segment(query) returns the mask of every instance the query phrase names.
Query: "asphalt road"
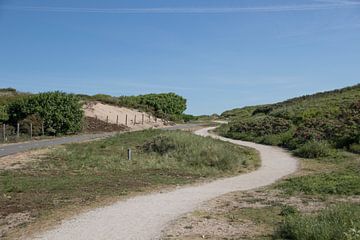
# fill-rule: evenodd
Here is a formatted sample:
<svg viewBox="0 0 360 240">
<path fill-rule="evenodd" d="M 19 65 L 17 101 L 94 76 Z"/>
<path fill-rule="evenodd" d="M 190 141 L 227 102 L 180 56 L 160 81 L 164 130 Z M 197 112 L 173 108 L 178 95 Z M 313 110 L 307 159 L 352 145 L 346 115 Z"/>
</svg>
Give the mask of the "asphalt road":
<svg viewBox="0 0 360 240">
<path fill-rule="evenodd" d="M 20 143 L 8 144 L 0 145 L 0 157 L 15 154 L 17 153 L 35 149 L 49 147 L 64 144 L 78 142 L 87 141 L 106 137 L 111 136 L 117 134 L 115 133 L 102 133 L 98 134 L 84 134 L 80 135 L 72 136 L 57 138 L 42 140 L 36 140 Z"/>
<path fill-rule="evenodd" d="M 37 140 L 20 143 L 8 144 L 0 144 L 0 158 L 6 156 L 26 151 L 40 148 L 44 148 L 59 145 L 73 143 L 93 140 L 108 137 L 114 135 L 118 133 L 111 132 L 113 133 L 86 134 L 78 135 L 65 137 L 57 138 L 42 140 Z M 163 130 L 182 130 L 191 129 L 195 127 L 201 126 L 201 124 L 184 124 L 182 125 L 177 125 L 165 128 Z"/>
</svg>

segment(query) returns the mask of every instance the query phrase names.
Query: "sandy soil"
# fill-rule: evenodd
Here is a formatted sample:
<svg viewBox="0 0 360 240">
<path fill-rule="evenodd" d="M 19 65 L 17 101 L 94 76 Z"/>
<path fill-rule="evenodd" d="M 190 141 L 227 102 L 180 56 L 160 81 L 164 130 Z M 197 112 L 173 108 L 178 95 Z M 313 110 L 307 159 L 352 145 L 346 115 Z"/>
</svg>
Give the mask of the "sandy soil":
<svg viewBox="0 0 360 240">
<path fill-rule="evenodd" d="M 45 148 L 47 149 L 42 149 L 34 150 L 26 152 L 22 152 L 12 155 L 6 156 L 1 158 L 0 165 L 0 170 L 8 170 L 19 169 L 24 167 L 28 164 L 32 163 L 32 162 L 41 160 L 41 158 L 47 154 L 50 150 L 49 148 Z"/>
<path fill-rule="evenodd" d="M 126 125 L 132 130 L 139 130 L 151 128 L 159 128 L 164 126 L 164 122 L 160 119 L 153 116 L 147 113 L 136 110 L 123 107 L 119 107 L 101 103 L 97 102 L 91 102 L 86 104 L 83 108 L 85 113 L 85 116 L 90 117 L 96 118 L 103 121 L 115 124 L 121 124 Z"/>
<path fill-rule="evenodd" d="M 203 202 L 227 193 L 242 190 L 248 190 L 268 185 L 285 176 L 292 173 L 297 170 L 297 160 L 285 151 L 279 148 L 224 138 L 209 134 L 208 131 L 215 128 L 207 128 L 196 131 L 196 134 L 203 136 L 209 136 L 237 144 L 255 148 L 260 152 L 262 162 L 262 166 L 256 171 L 238 176 L 214 181 L 209 183 L 186 187 L 182 187 L 172 191 L 155 193 L 143 196 L 134 197 L 125 201 L 121 201 L 106 207 L 95 209 L 65 221 L 60 225 L 54 229 L 35 236 L 33 239 L 66 239 L 123 239 L 135 239 L 139 240 L 144 239 L 160 239 L 162 232 L 168 224 L 184 214 L 192 211 L 198 207 Z"/>
</svg>

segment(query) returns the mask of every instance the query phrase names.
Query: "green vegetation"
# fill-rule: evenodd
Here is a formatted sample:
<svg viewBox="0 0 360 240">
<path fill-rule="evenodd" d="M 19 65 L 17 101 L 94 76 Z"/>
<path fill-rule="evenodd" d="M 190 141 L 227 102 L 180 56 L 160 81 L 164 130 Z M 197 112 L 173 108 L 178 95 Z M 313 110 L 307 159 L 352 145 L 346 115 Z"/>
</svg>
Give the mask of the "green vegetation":
<svg viewBox="0 0 360 240">
<path fill-rule="evenodd" d="M 30 211 L 33 216 L 40 216 L 47 211 L 71 205 L 83 205 L 99 199 L 126 194 L 132 192 L 144 191 L 163 186 L 188 183 L 205 178 L 211 178 L 236 174 L 256 168 L 259 163 L 258 154 L 252 150 L 209 138 L 205 138 L 185 132 L 175 131 L 148 130 L 140 132 L 125 133 L 103 140 L 86 143 L 70 144 L 56 149 L 24 168 L 4 171 L 0 171 L 0 216 L 6 216 L 12 213 Z M 127 160 L 127 148 L 132 148 L 132 161 Z"/>
<path fill-rule="evenodd" d="M 9 120 L 9 117 L 7 111 L 7 105 L 13 101 L 18 100 L 24 97 L 28 96 L 28 94 L 17 92 L 15 89 L 11 88 L 4 88 L 0 89 L 0 124 Z"/>
<path fill-rule="evenodd" d="M 308 142 L 307 142 L 301 146 L 296 150 L 295 151 L 295 155 L 305 158 L 316 158 L 329 156 L 331 154 L 331 150 L 328 143 L 325 141 L 318 141 L 312 140 Z"/>
<path fill-rule="evenodd" d="M 360 205 L 352 204 L 339 204 L 339 205 L 326 209 L 317 214 L 307 215 L 293 214 L 289 215 L 277 230 L 276 239 L 286 239 L 301 240 L 305 239 L 314 240 L 351 240 L 360 239 Z"/>
<path fill-rule="evenodd" d="M 49 134 L 62 134 L 75 133 L 81 131 L 82 127 L 83 113 L 79 100 L 75 95 L 67 94 L 60 92 L 49 92 L 29 96 L 13 101 L 7 106 L 7 110 L 9 118 L 9 122 L 13 125 L 25 119 L 30 118 L 35 126 L 41 126 L 42 122 L 44 122 L 45 132 Z"/>
<path fill-rule="evenodd" d="M 359 152 L 360 136 L 360 84 L 352 87 L 291 99 L 286 101 L 274 104 L 242 108 L 224 112 L 222 116 L 230 119 L 230 124 L 219 129 L 219 133 L 228 137 L 253 141 L 266 144 L 282 146 L 294 150 L 297 155 L 310 158 L 326 156 L 330 153 L 330 148 L 345 148 L 355 153 Z"/>
</svg>

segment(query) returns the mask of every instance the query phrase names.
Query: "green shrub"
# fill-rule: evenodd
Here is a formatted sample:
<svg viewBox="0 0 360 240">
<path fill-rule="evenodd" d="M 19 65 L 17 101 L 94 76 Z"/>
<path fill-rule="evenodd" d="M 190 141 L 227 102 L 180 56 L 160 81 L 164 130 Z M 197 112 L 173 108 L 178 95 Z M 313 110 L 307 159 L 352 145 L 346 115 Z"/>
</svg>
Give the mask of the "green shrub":
<svg viewBox="0 0 360 240">
<path fill-rule="evenodd" d="M 146 142 L 142 147 L 142 149 L 146 152 L 153 152 L 163 155 L 173 150 L 175 150 L 176 146 L 175 141 L 174 143 L 173 139 L 168 136 L 164 136 L 160 135 L 153 138 Z"/>
<path fill-rule="evenodd" d="M 261 106 L 257 108 L 253 111 L 252 115 L 261 114 L 261 113 L 266 114 L 270 113 L 273 109 L 271 106 Z"/>
<path fill-rule="evenodd" d="M 280 239 L 305 240 L 339 240 L 360 239 L 359 229 L 360 231 L 360 205 L 352 204 L 341 204 L 339 205 L 322 210 L 319 214 L 306 215 L 292 214 L 287 216 L 285 220 L 277 230 L 274 239 Z"/>
<path fill-rule="evenodd" d="M 79 132 L 82 128 L 83 114 L 83 110 L 78 98 L 74 95 L 60 92 L 47 92 L 29 96 L 28 97 L 19 99 L 9 104 L 8 108 L 9 120 L 13 125 L 31 115 L 36 114 L 44 121 L 44 126 L 48 134 L 63 134 Z"/>
<path fill-rule="evenodd" d="M 330 155 L 331 154 L 331 150 L 328 143 L 324 141 L 310 141 L 308 142 L 307 142 L 296 150 L 294 152 L 297 156 L 305 158 L 312 158 L 325 157 Z"/>
<path fill-rule="evenodd" d="M 174 93 L 164 93 L 160 94 L 150 94 L 135 96 L 122 96 L 118 98 L 118 104 L 124 106 L 131 107 L 153 112 L 157 117 L 165 117 L 173 115 L 181 115 L 186 109 L 186 99 Z"/>
</svg>

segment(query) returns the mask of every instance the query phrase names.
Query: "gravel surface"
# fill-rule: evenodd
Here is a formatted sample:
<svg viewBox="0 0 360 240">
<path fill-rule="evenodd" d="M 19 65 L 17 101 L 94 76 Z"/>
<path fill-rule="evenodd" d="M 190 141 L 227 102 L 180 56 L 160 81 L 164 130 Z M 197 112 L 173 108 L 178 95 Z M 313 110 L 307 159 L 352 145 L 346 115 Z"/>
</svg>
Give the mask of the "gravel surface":
<svg viewBox="0 0 360 240">
<path fill-rule="evenodd" d="M 183 214 L 194 210 L 203 202 L 219 196 L 223 194 L 235 191 L 252 189 L 271 184 L 280 178 L 292 173 L 297 170 L 297 160 L 288 153 L 280 148 L 262 145 L 219 137 L 208 133 L 208 131 L 215 128 L 206 128 L 197 131 L 196 134 L 203 136 L 209 136 L 233 143 L 250 147 L 257 149 L 260 153 L 262 162 L 262 166 L 257 170 L 252 172 L 234 177 L 218 180 L 208 183 L 194 186 L 182 187 L 169 192 L 161 193 L 157 193 L 131 198 L 125 201 L 121 201 L 109 206 L 95 209 L 65 221 L 60 225 L 49 231 L 32 238 L 34 239 L 69 240 L 114 239 L 124 240 L 128 239 L 139 240 L 159 239 L 164 228 L 171 222 Z"/>
</svg>

